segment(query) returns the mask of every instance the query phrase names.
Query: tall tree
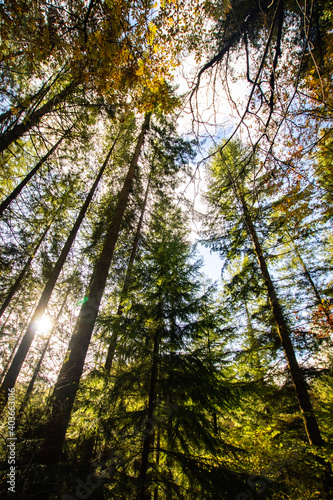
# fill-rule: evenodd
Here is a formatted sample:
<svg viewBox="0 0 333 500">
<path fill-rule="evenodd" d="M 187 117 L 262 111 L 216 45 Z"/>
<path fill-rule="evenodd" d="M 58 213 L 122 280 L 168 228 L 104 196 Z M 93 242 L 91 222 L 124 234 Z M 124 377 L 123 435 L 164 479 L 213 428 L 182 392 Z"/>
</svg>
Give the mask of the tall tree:
<svg viewBox="0 0 333 500">
<path fill-rule="evenodd" d="M 244 219 L 246 230 L 253 244 L 267 292 L 281 342 L 298 399 L 306 431 L 310 444 L 320 447 L 324 445 L 304 376 L 299 366 L 291 340 L 291 333 L 273 283 L 256 229 L 252 214 L 253 210 L 248 200 L 248 191 L 246 183 L 247 165 L 243 159 L 245 155 L 239 143 L 232 143 L 226 150 L 217 157 L 211 166 L 212 181 L 209 190 L 209 201 L 214 209 L 221 210 L 223 214 L 222 200 L 232 193 L 234 204 L 234 210 L 240 210 Z"/>
<path fill-rule="evenodd" d="M 40 160 L 36 164 L 34 167 L 18 185 L 6 198 L 0 205 L 0 217 L 4 211 L 10 204 L 19 195 L 23 188 L 27 185 L 30 180 L 39 170 L 45 163 L 62 142 L 68 135 L 74 126 L 72 125 L 60 138 Z"/>
<path fill-rule="evenodd" d="M 149 176 L 142 206 L 140 216 L 134 238 L 130 257 L 127 268 L 123 286 L 121 293 L 120 298 L 117 314 L 118 317 L 122 315 L 123 309 L 123 303 L 126 298 L 129 288 L 135 259 L 138 248 L 139 240 L 141 233 L 144 216 L 146 208 L 147 202 L 151 179 Z M 112 334 L 110 338 L 110 344 L 108 349 L 107 356 L 105 362 L 105 370 L 107 374 L 111 374 L 110 373 L 117 344 L 118 333 L 116 329 Z"/>
<path fill-rule="evenodd" d="M 190 245 L 186 239 L 183 214 L 164 196 L 154 204 L 148 229 L 143 237 L 144 243 L 140 258 L 136 263 L 124 313 L 118 328 L 125 332 L 118 344 L 123 360 L 119 365 L 114 387 L 110 395 L 113 411 L 105 410 L 103 418 L 106 429 L 113 422 L 118 422 L 116 429 L 109 438 L 124 462 L 122 477 L 113 483 L 112 491 L 116 497 L 125 487 L 129 497 L 141 500 L 165 495 L 172 498 L 183 492 L 191 497 L 196 488 L 208 497 L 218 485 L 219 491 L 226 495 L 245 487 L 239 477 L 239 483 L 227 463 L 219 460 L 218 453 L 219 446 L 229 447 L 225 442 L 222 446 L 220 433 L 215 433 L 216 426 L 214 413 L 218 407 L 221 413 L 226 406 L 236 399 L 232 385 L 225 381 L 221 359 L 219 366 L 207 358 L 207 330 L 218 335 L 217 317 L 221 314 L 214 308 L 211 292 L 204 293 L 198 280 L 200 263 L 194 261 Z M 203 479 L 209 468 L 212 475 Z M 141 439 L 135 439 L 137 433 Z"/>
<path fill-rule="evenodd" d="M 26 263 L 19 274 L 14 283 L 8 292 L 4 301 L 0 309 L 0 318 L 4 314 L 11 300 L 19 288 L 21 283 L 27 272 L 35 255 L 43 241 L 47 233 L 50 228 L 49 224 L 45 229 L 43 233 L 37 243 Z"/>
<path fill-rule="evenodd" d="M 53 395 L 53 404 L 51 417 L 48 425 L 48 429 L 43 448 L 40 453 L 40 459 L 49 463 L 57 463 L 60 458 L 64 440 L 74 401 L 80 380 L 86 355 L 95 323 L 106 282 L 114 250 L 118 237 L 122 220 L 129 198 L 133 180 L 137 167 L 145 136 L 149 128 L 150 118 L 150 113 L 145 116 L 128 171 L 103 243 L 103 248 L 97 261 L 91 279 L 87 299 L 82 305 L 71 343 L 71 349 L 60 371 Z"/>
<path fill-rule="evenodd" d="M 30 116 L 21 123 L 16 125 L 10 130 L 4 133 L 0 138 L 0 153 L 4 151 L 15 141 L 22 137 L 25 133 L 29 131 L 35 126 L 39 123 L 43 116 L 49 113 L 58 105 L 68 98 L 69 95 L 74 91 L 75 87 L 74 81 L 72 82 L 62 90 L 39 108 L 33 112 Z"/>
<path fill-rule="evenodd" d="M 68 237 L 56 263 L 45 286 L 32 318 L 17 350 L 13 360 L 2 383 L 0 391 L 1 398 L 0 403 L 0 407 L 2 410 L 8 399 L 8 389 L 13 388 L 27 354 L 35 335 L 38 325 L 38 321 L 42 316 L 47 306 L 57 280 L 62 269 L 68 254 L 74 241 L 94 195 L 100 180 L 107 166 L 116 142 L 117 137 L 110 149 L 102 166 L 79 213 L 72 229 Z"/>
</svg>

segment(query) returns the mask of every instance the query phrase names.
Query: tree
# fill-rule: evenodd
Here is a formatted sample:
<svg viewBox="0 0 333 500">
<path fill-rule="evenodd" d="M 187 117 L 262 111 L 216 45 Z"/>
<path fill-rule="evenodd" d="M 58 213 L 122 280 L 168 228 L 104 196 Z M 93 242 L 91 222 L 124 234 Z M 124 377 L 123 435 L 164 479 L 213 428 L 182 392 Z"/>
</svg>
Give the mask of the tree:
<svg viewBox="0 0 333 500">
<path fill-rule="evenodd" d="M 332 30 L 331 1 L 303 2 L 292 0 L 170 1 L 154 2 L 9 0 L 1 5 L 0 118 L 1 310 L 0 338 L 5 395 L 15 382 L 16 405 L 25 411 L 16 418 L 16 495 L 27 498 L 130 498 L 139 500 L 175 498 L 247 499 L 259 497 L 296 500 L 329 497 L 332 357 L 331 330 L 332 261 L 331 208 L 331 52 Z M 208 201 L 210 208 L 205 235 L 224 260 L 222 280 L 215 289 L 200 273 L 189 234 L 195 231 L 181 209 L 193 211 L 193 205 L 184 198 L 185 180 L 200 179 L 206 151 L 214 142 L 217 146 L 206 153 L 210 156 Z M 194 57 L 197 75 L 187 96 L 177 97 L 169 83 L 178 64 L 186 74 Z M 186 142 L 177 132 L 189 101 L 193 130 L 203 131 L 206 141 Z M 220 90 L 229 101 L 232 130 L 220 126 Z M 56 321 L 50 336 L 34 323 L 41 313 Z M 112 168 L 104 158 L 118 132 L 120 136 L 112 148 Z M 207 111 L 199 96 L 207 82 Z M 2 477 L 8 477 L 7 458 L 0 462 Z M 9 422 L 3 418 L 0 431 L 5 438 Z M 238 131 L 247 147 L 233 141 Z M 327 475 L 324 489 L 319 480 L 323 470 Z M 2 440 L 4 458 L 8 450 L 6 439 Z"/>
<path fill-rule="evenodd" d="M 71 350 L 64 363 L 60 372 L 53 396 L 53 408 L 43 449 L 40 454 L 41 459 L 50 463 L 56 463 L 60 458 L 62 448 L 75 397 L 82 372 L 85 358 L 91 337 L 108 274 L 111 261 L 118 236 L 123 215 L 127 205 L 134 177 L 137 167 L 145 136 L 149 128 L 150 114 L 145 116 L 129 168 L 105 237 L 102 250 L 96 263 L 93 275 L 91 279 L 87 300 L 83 302 L 75 330 Z"/>
<path fill-rule="evenodd" d="M 41 159 L 37 162 L 35 166 L 28 174 L 19 184 L 6 198 L 0 205 L 0 217 L 3 212 L 10 204 L 20 193 L 30 180 L 38 171 L 48 159 L 61 143 L 68 135 L 73 127 L 72 125 Z"/>
<path fill-rule="evenodd" d="M 107 166 L 117 138 L 112 145 L 101 168 L 79 213 L 72 229 L 46 284 L 32 318 L 17 350 L 13 360 L 3 381 L 1 387 L 0 409 L 2 410 L 8 399 L 8 390 L 14 387 L 16 380 L 34 337 L 38 326 L 38 321 L 42 316 L 45 310 L 59 275 L 61 271 L 67 256 L 76 237 L 81 224 L 101 178 Z"/>
<path fill-rule="evenodd" d="M 291 338 L 291 332 L 287 322 L 268 268 L 252 215 L 254 211 L 250 204 L 247 186 L 247 166 L 250 161 L 245 159 L 251 157 L 247 151 L 242 150 L 240 143 L 229 144 L 225 152 L 220 154 L 211 165 L 211 176 L 212 180 L 209 190 L 208 199 L 213 209 L 223 211 L 224 199 L 232 194 L 234 209 L 240 211 L 243 217 L 246 231 L 252 242 L 258 260 L 261 273 L 269 299 L 271 308 L 277 327 L 282 347 L 284 351 L 288 366 L 300 407 L 309 443 L 320 448 L 325 445 L 321 435 L 304 376 L 297 360 Z M 328 484 L 325 484 L 326 494 L 328 495 Z M 328 475 L 330 469 L 328 466 Z"/>
<path fill-rule="evenodd" d="M 148 139 L 150 151 L 147 151 L 145 160 L 148 164 L 148 176 L 147 185 L 143 201 L 136 231 L 134 237 L 129 260 L 127 267 L 123 285 L 119 300 L 119 304 L 116 316 L 121 316 L 123 312 L 123 306 L 122 302 L 126 302 L 126 298 L 132 277 L 133 266 L 136 256 L 141 235 L 144 216 L 147 206 L 148 196 L 152 190 L 151 197 L 160 196 L 162 188 L 165 195 L 168 188 L 174 189 L 178 183 L 176 177 L 179 171 L 185 168 L 189 159 L 193 157 L 194 151 L 191 143 L 184 140 L 176 134 L 174 123 L 168 118 L 161 115 L 156 122 L 151 124 L 151 130 Z M 112 334 L 107 356 L 105 362 L 105 368 L 108 374 L 110 372 L 117 343 L 117 329 Z"/>
<path fill-rule="evenodd" d="M 121 498 L 125 490 L 128 497 L 141 499 L 166 497 L 173 498 L 186 493 L 191 499 L 197 490 L 208 499 L 219 486 L 221 498 L 246 487 L 237 475 L 219 455 L 220 446 L 228 447 L 217 430 L 213 412 L 222 411 L 236 400 L 236 389 L 225 380 L 221 358 L 218 365 L 207 359 L 207 330 L 213 336 L 217 328 L 217 316 L 221 313 L 214 308 L 211 292 L 203 293 L 199 280 L 199 263 L 195 262 L 184 229 L 184 216 L 167 198 L 163 197 L 153 207 L 149 226 L 145 234 L 139 258 L 136 262 L 122 318 L 117 318 L 119 331 L 125 332 L 119 340 L 118 351 L 120 357 L 114 386 L 110 395 L 111 401 L 106 405 L 102 415 L 103 426 L 107 431 L 113 424 L 114 432 L 106 434 L 122 465 L 120 475 L 111 481 L 113 497 Z"/>
</svg>

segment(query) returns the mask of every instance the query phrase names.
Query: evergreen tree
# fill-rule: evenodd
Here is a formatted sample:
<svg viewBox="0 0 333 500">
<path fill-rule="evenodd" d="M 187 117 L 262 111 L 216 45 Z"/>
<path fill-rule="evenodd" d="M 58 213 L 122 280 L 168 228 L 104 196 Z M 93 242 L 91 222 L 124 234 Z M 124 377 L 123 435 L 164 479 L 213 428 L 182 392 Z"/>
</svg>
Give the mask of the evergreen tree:
<svg viewBox="0 0 333 500">
<path fill-rule="evenodd" d="M 198 272 L 200 263 L 194 262 L 189 244 L 186 240 L 183 215 L 165 198 L 154 205 L 148 230 L 145 235 L 139 259 L 134 265 L 133 276 L 122 316 L 117 318 L 114 327 L 123 332 L 118 344 L 119 365 L 111 397 L 113 414 L 103 416 L 104 428 L 116 427 L 116 431 L 108 436 L 123 466 L 112 482 L 112 493 L 115 498 L 121 498 L 125 491 L 128 498 L 180 498 L 186 493 L 190 499 L 199 491 L 203 498 L 213 498 L 218 484 L 219 498 L 225 498 L 232 492 L 246 488 L 241 479 L 219 456 L 220 447 L 228 448 L 220 432 L 216 431 L 215 415 L 236 401 L 236 389 L 225 379 L 221 357 L 218 366 L 207 359 L 207 331 L 217 326 L 216 317 L 218 313 L 214 310 L 211 293 L 202 293 Z"/>
<path fill-rule="evenodd" d="M 219 210 L 222 216 L 225 209 L 224 201 L 232 195 L 233 208 L 240 213 L 244 221 L 244 229 L 252 241 L 255 253 L 259 263 L 260 270 L 268 296 L 271 308 L 277 327 L 282 347 L 284 351 L 288 366 L 300 407 L 309 443 L 318 447 L 323 447 L 324 443 L 320 431 L 304 375 L 297 360 L 294 347 L 291 340 L 291 331 L 277 295 L 276 289 L 271 277 L 255 225 L 253 214 L 255 210 L 249 196 L 250 192 L 247 187 L 247 167 L 251 160 L 251 154 L 241 149 L 240 143 L 230 143 L 223 153 L 217 157 L 211 166 L 212 182 L 208 196 L 209 201 L 214 210 Z M 324 480 L 325 495 L 329 495 L 328 488 L 329 477 Z M 326 471 L 328 475 L 331 467 L 327 466 Z"/>
<path fill-rule="evenodd" d="M 108 274 L 110 264 L 118 237 L 123 215 L 127 205 L 134 177 L 138 164 L 139 158 L 144 142 L 144 138 L 149 128 L 150 114 L 145 116 L 129 168 L 105 237 L 101 253 L 96 263 L 87 296 L 88 300 L 83 302 L 75 330 L 70 352 L 64 363 L 60 372 L 53 396 L 53 408 L 43 449 L 40 454 L 41 459 L 50 463 L 55 463 L 59 460 L 72 408 L 83 368 L 85 358 L 91 337 Z"/>
<path fill-rule="evenodd" d="M 82 221 L 88 209 L 90 203 L 94 195 L 100 180 L 107 166 L 114 147 L 115 142 L 111 147 L 101 168 L 80 211 L 73 227 L 70 233 L 55 265 L 50 275 L 28 327 L 15 354 L 15 356 L 2 383 L 0 391 L 1 400 L 0 409 L 2 410 L 8 398 L 8 390 L 14 387 L 16 380 L 36 332 L 38 325 L 38 321 L 42 316 L 45 310 L 57 280 L 73 242 L 76 237 Z"/>
</svg>

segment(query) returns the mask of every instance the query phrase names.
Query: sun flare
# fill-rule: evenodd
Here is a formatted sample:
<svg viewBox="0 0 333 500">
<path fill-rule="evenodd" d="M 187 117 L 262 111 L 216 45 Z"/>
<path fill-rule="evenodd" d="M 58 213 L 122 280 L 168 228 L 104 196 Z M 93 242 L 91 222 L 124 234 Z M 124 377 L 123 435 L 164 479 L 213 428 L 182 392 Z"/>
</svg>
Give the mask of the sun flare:
<svg viewBox="0 0 333 500">
<path fill-rule="evenodd" d="M 39 320 L 38 321 L 38 331 L 42 334 L 46 334 L 50 332 L 53 326 L 53 322 L 51 318 L 49 316 L 45 315 L 43 315 L 43 317 Z"/>
</svg>

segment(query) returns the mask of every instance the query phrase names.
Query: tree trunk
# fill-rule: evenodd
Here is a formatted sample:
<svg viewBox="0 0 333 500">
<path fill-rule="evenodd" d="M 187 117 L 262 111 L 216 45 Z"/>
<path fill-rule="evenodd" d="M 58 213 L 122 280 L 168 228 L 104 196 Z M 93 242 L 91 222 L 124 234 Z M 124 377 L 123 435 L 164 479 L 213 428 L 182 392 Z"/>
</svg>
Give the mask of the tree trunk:
<svg viewBox="0 0 333 500">
<path fill-rule="evenodd" d="M 30 180 L 37 172 L 40 168 L 48 159 L 57 148 L 63 140 L 71 131 L 74 125 L 72 125 L 57 142 L 38 162 L 35 166 L 27 175 L 18 185 L 12 192 L 0 205 L 0 215 L 1 217 L 4 211 L 15 198 L 19 195 L 22 190 Z"/>
<path fill-rule="evenodd" d="M 22 414 L 30 398 L 31 393 L 32 393 L 35 382 L 40 372 L 41 367 L 52 337 L 55 330 L 57 326 L 57 323 L 62 314 L 64 306 L 65 306 L 70 290 L 67 290 L 65 296 L 58 313 L 52 329 L 49 335 L 46 343 L 43 349 L 30 381 L 26 392 L 19 411 L 17 419 L 18 420 Z"/>
<path fill-rule="evenodd" d="M 22 337 L 22 335 L 19 335 L 15 343 L 15 345 L 12 351 L 8 360 L 7 361 L 1 374 L 0 381 L 2 382 L 3 379 L 13 359 L 16 349 L 20 342 Z"/>
<path fill-rule="evenodd" d="M 134 154 L 113 215 L 104 240 L 104 244 L 100 255 L 95 265 L 87 301 L 83 303 L 75 328 L 71 345 L 71 349 L 62 366 L 54 391 L 52 413 L 48 426 L 43 447 L 37 458 L 42 463 L 57 464 L 61 456 L 62 448 L 72 409 L 82 373 L 86 355 L 100 305 L 102 295 L 104 291 L 114 250 L 118 237 L 124 213 L 127 206 L 133 181 L 144 140 L 145 135 L 149 127 L 150 114 L 147 114 L 144 121 L 136 146 Z"/>
<path fill-rule="evenodd" d="M 65 100 L 75 89 L 77 85 L 76 81 L 72 81 L 68 86 L 53 97 L 50 100 L 35 111 L 21 123 L 15 126 L 10 130 L 2 135 L 0 139 L 0 153 L 4 151 L 15 141 L 20 138 L 33 127 L 38 124 L 44 115 L 51 112 L 56 105 L 61 102 Z"/>
<path fill-rule="evenodd" d="M 149 455 L 154 443 L 154 431 L 153 426 L 154 422 L 153 417 L 155 407 L 156 391 L 156 387 L 158 372 L 158 357 L 160 336 L 159 333 L 159 327 L 157 327 L 154 334 L 154 342 L 152 360 L 152 364 L 150 376 L 149 398 L 148 402 L 147 421 L 147 425 L 152 427 L 151 432 L 146 436 L 143 444 L 141 464 L 139 479 L 139 488 L 137 500 L 150 500 L 151 496 L 147 489 L 147 473 L 149 465 Z"/>
<path fill-rule="evenodd" d="M 207 340 L 208 354 L 210 370 L 211 374 L 213 371 L 213 365 L 212 361 L 211 344 L 210 337 L 209 328 L 207 331 Z M 212 414 L 213 420 L 214 432 L 216 435 L 218 431 L 217 422 L 217 413 L 214 411 Z"/>
<path fill-rule="evenodd" d="M 39 104 L 40 100 L 42 100 L 47 93 L 59 78 L 59 77 L 62 72 L 60 71 L 53 82 L 49 83 L 52 77 L 46 82 L 42 86 L 38 91 L 27 99 L 30 106 L 35 101 L 35 106 Z M 14 114 L 17 121 L 18 115 L 13 113 L 13 106 L 7 111 L 0 115 L 0 124 L 7 120 L 8 118 L 12 118 Z M 17 102 L 15 107 L 20 116 L 21 113 L 27 110 L 29 108 L 21 103 Z M 28 112 L 29 114 L 29 109 Z"/>
<path fill-rule="evenodd" d="M 115 140 L 110 150 L 83 205 L 72 229 L 67 239 L 60 255 L 47 282 L 29 325 L 23 337 L 20 345 L 17 351 L 0 389 L 0 412 L 4 407 L 8 398 L 8 390 L 14 386 L 19 373 L 35 335 L 38 325 L 38 321 L 42 316 L 45 311 L 59 275 L 62 269 L 73 242 L 77 234 L 102 175 L 106 167 L 116 142 Z"/>
<path fill-rule="evenodd" d="M 147 185 L 144 199 L 139 221 L 134 239 L 131 253 L 128 265 L 123 287 L 120 298 L 120 302 L 118 307 L 117 314 L 118 317 L 122 316 L 123 308 L 123 302 L 127 295 L 130 283 L 133 266 L 137 250 L 145 211 L 147 200 L 150 184 L 150 177 L 149 177 Z M 117 333 L 115 330 L 112 334 L 105 364 L 105 372 L 109 375 L 111 370 L 114 356 L 117 344 Z"/>
<path fill-rule="evenodd" d="M 282 309 L 278 300 L 274 285 L 271 279 L 262 250 L 252 219 L 243 195 L 237 192 L 236 186 L 235 189 L 237 197 L 241 203 L 248 232 L 252 240 L 259 263 L 261 271 L 268 293 L 269 299 L 277 326 L 281 342 L 287 361 L 289 369 L 295 389 L 302 415 L 309 443 L 319 447 L 323 446 L 323 442 L 310 398 L 308 392 L 306 383 L 302 372 L 298 364 L 293 346 L 290 337 L 290 331 L 283 314 Z"/>
<path fill-rule="evenodd" d="M 5 300 L 0 309 L 0 318 L 1 318 L 9 304 L 12 298 L 19 288 L 20 285 L 29 268 L 31 263 L 39 248 L 46 235 L 50 228 L 50 225 L 48 225 L 43 233 L 41 237 L 38 241 L 36 246 L 30 256 L 28 260 L 23 268 L 20 273 L 12 287 L 10 289 L 7 295 Z"/>
<path fill-rule="evenodd" d="M 304 274 L 308 281 L 311 287 L 316 298 L 317 305 L 318 304 L 319 304 L 323 307 L 323 311 L 326 317 L 327 321 L 331 328 L 333 327 L 333 322 L 330 316 L 329 309 L 323 304 L 321 295 L 313 280 L 311 275 L 299 251 L 297 246 L 292 239 L 291 236 L 288 231 L 287 231 L 290 241 L 292 241 L 293 246 L 296 254 L 302 266 L 304 273 Z"/>
<path fill-rule="evenodd" d="M 156 462 L 157 468 L 159 467 L 160 459 L 160 430 L 158 427 L 157 431 L 157 435 L 156 458 Z M 157 484 L 154 489 L 154 500 L 158 500 L 158 484 Z"/>
<path fill-rule="evenodd" d="M 251 369 L 254 364 L 254 367 L 257 373 L 261 373 L 262 365 L 261 367 L 260 356 L 258 355 L 257 344 L 257 343 L 253 327 L 250 313 L 248 307 L 246 299 L 244 297 L 244 304 L 247 320 L 248 331 L 250 344 L 251 358 Z M 253 363 L 253 360 L 252 353 L 254 349 L 254 355 L 255 359 Z"/>
</svg>

